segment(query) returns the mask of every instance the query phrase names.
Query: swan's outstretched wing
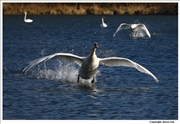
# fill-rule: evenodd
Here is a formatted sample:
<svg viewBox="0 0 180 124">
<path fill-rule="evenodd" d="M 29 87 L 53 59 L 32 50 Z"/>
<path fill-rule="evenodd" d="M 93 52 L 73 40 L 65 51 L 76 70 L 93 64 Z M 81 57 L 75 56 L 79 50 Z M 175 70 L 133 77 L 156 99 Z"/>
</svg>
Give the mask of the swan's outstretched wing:
<svg viewBox="0 0 180 124">
<path fill-rule="evenodd" d="M 152 37 L 151 36 L 148 30 L 144 24 L 138 24 L 137 26 L 142 29 L 145 30 L 145 31 L 148 36 L 148 37 Z"/>
<path fill-rule="evenodd" d="M 123 29 L 126 29 L 130 27 L 130 25 L 125 23 L 124 23 L 120 24 L 120 25 L 117 29 L 113 36 L 114 38 L 116 34 L 119 30 Z"/>
<path fill-rule="evenodd" d="M 158 82 L 158 79 L 148 70 L 142 66 L 137 63 L 134 62 L 126 58 L 114 57 L 108 57 L 110 58 L 106 58 L 100 59 L 100 60 L 99 62 L 104 65 L 111 66 L 123 66 L 136 68 L 138 71 L 148 74 L 153 77 L 156 82 Z"/>
<path fill-rule="evenodd" d="M 29 62 L 29 65 L 26 67 L 25 68 L 23 71 L 25 71 L 25 73 L 32 67 L 38 64 L 43 61 L 46 61 L 53 58 L 61 59 L 66 61 L 73 62 L 74 62 L 80 66 L 81 66 L 83 58 L 84 57 L 80 57 L 69 53 L 57 53 L 47 56 L 39 58 Z"/>
</svg>

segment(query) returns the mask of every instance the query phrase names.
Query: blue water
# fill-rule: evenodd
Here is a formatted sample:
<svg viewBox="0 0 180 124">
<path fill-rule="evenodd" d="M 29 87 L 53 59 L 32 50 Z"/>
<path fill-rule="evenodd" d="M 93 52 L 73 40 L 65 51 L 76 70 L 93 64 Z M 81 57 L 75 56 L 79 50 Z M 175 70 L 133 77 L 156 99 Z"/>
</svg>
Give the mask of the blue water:
<svg viewBox="0 0 180 124">
<path fill-rule="evenodd" d="M 53 120 L 95 120 L 100 119 L 107 120 L 153 120 L 178 119 L 178 16 L 164 16 L 160 15 L 136 16 L 121 15 L 113 16 L 105 16 L 105 23 L 109 26 L 103 29 L 100 27 L 101 21 L 101 15 L 96 16 L 92 15 L 88 16 L 36 16 L 28 15 L 27 18 L 34 19 L 33 23 L 26 24 L 23 20 L 23 15 L 19 16 L 3 16 L 3 106 L 3 120 L 30 120 L 34 119 Z M 37 58 L 59 52 L 63 52 L 72 53 L 81 56 L 85 56 L 89 54 L 94 43 L 98 43 L 99 47 L 96 52 L 99 58 L 114 56 L 128 58 L 140 64 L 149 70 L 159 79 L 159 83 L 155 83 L 154 79 L 150 76 L 140 72 L 133 68 L 123 67 L 111 67 L 100 65 L 98 73 L 96 77 L 96 83 L 92 85 L 87 81 L 77 84 L 78 65 L 69 63 L 58 60 L 51 60 L 46 62 L 46 66 L 42 63 L 32 68 L 25 74 L 21 71 L 26 67 L 28 62 Z M 124 22 L 127 23 L 144 23 L 151 34 L 152 38 L 129 38 L 129 30 L 120 30 L 113 39 L 113 35 L 119 25 Z"/>
</svg>

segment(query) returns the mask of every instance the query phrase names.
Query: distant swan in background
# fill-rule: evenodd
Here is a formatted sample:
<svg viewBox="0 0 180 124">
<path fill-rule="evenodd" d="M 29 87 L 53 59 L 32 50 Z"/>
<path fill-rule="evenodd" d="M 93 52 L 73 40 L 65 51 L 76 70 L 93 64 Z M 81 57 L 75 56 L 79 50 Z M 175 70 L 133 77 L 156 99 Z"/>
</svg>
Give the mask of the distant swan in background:
<svg viewBox="0 0 180 124">
<path fill-rule="evenodd" d="M 143 37 L 144 35 L 143 36 L 141 35 L 139 36 L 138 34 L 139 32 L 137 31 L 141 30 L 145 31 L 145 32 L 148 37 L 152 37 L 151 36 L 148 30 L 144 24 L 129 24 L 124 23 L 120 24 L 120 25 L 117 29 L 113 36 L 114 38 L 116 34 L 116 33 L 122 29 L 126 29 L 130 28 L 131 36 L 132 37 Z"/>
<path fill-rule="evenodd" d="M 82 57 L 68 53 L 57 53 L 47 56 L 40 58 L 34 60 L 29 62 L 29 65 L 22 71 L 26 73 L 30 68 L 44 61 L 46 62 L 47 60 L 52 59 L 61 59 L 66 61 L 73 62 L 80 66 L 79 72 L 78 76 L 77 81 L 79 84 L 80 77 L 84 79 L 92 79 L 91 82 L 92 84 L 94 81 L 94 77 L 96 73 L 100 63 L 107 66 L 123 66 L 136 68 L 139 71 L 148 74 L 153 77 L 156 82 L 158 82 L 158 80 L 152 73 L 142 66 L 137 63 L 134 62 L 129 59 L 125 58 L 116 57 L 102 58 L 98 58 L 96 55 L 96 50 L 98 47 L 98 45 L 99 44 L 95 43 L 91 52 L 87 57 Z"/>
<path fill-rule="evenodd" d="M 108 24 L 104 23 L 104 18 L 102 18 L 102 22 L 101 27 L 107 27 L 107 25 Z"/>
<path fill-rule="evenodd" d="M 25 14 L 24 18 L 24 22 L 30 23 L 34 21 L 31 19 L 26 19 L 27 13 L 28 12 L 24 12 Z"/>
</svg>

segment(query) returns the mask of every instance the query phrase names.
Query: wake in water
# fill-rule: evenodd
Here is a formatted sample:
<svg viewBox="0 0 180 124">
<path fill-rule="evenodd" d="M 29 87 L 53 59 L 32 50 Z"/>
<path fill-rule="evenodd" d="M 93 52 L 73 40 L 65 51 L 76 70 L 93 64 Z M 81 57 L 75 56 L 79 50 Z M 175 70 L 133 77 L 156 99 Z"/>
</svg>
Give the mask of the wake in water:
<svg viewBox="0 0 180 124">
<path fill-rule="evenodd" d="M 64 62 L 60 61 L 59 61 L 55 68 L 51 68 L 46 65 L 46 63 L 44 63 L 44 67 L 39 67 L 42 65 L 38 65 L 38 68 L 32 68 L 27 74 L 31 77 L 39 78 L 44 79 L 51 80 L 60 81 L 64 83 L 67 83 L 76 84 L 82 87 L 92 88 L 95 85 L 91 83 L 91 81 L 92 79 L 87 80 L 80 78 L 79 84 L 78 82 L 77 84 L 78 71 L 78 67 L 73 63 L 69 63 L 65 64 Z M 96 81 L 96 76 L 98 72 L 99 74 L 99 71 L 98 70 L 95 76 L 95 83 Z"/>
</svg>

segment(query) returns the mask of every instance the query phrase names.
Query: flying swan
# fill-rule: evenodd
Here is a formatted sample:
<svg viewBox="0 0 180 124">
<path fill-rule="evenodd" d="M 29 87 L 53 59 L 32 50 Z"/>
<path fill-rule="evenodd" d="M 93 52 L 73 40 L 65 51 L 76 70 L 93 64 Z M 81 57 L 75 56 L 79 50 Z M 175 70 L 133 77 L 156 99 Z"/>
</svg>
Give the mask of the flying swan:
<svg viewBox="0 0 180 124">
<path fill-rule="evenodd" d="M 104 23 L 104 18 L 102 18 L 102 22 L 101 27 L 104 27 L 102 28 L 107 27 L 107 25 L 108 24 Z"/>
<path fill-rule="evenodd" d="M 138 29 L 144 30 L 148 36 L 148 37 L 152 37 L 151 36 L 148 30 L 144 24 L 131 24 L 124 23 L 120 24 L 120 25 L 117 29 L 113 36 L 114 38 L 116 34 L 116 33 L 121 30 L 123 29 L 127 29 L 130 28 L 131 36 L 132 37 L 137 37 Z"/>
<path fill-rule="evenodd" d="M 155 82 L 158 82 L 158 80 L 152 73 L 142 66 L 137 63 L 132 61 L 132 60 L 126 58 L 116 57 L 102 58 L 98 58 L 96 55 L 96 49 L 98 48 L 98 44 L 96 43 L 95 43 L 91 52 L 87 57 L 82 57 L 75 55 L 74 55 L 70 53 L 57 53 L 40 58 L 36 59 L 32 61 L 30 61 L 28 66 L 24 68 L 23 72 L 25 72 L 26 73 L 32 67 L 44 61 L 46 61 L 50 59 L 60 59 L 71 62 L 74 62 L 80 66 L 79 72 L 78 75 L 77 81 L 79 84 L 80 77 L 84 79 L 92 79 L 91 82 L 92 84 L 94 81 L 94 76 L 95 72 L 97 69 L 100 63 L 107 66 L 123 66 L 136 68 L 140 72 L 148 74 L 154 78 Z"/>
<path fill-rule="evenodd" d="M 26 19 L 27 13 L 28 12 L 24 12 L 25 14 L 24 18 L 24 22 L 30 23 L 34 21 L 31 19 Z"/>
</svg>

